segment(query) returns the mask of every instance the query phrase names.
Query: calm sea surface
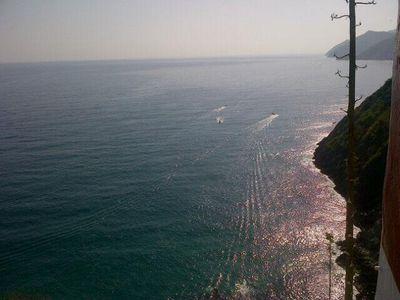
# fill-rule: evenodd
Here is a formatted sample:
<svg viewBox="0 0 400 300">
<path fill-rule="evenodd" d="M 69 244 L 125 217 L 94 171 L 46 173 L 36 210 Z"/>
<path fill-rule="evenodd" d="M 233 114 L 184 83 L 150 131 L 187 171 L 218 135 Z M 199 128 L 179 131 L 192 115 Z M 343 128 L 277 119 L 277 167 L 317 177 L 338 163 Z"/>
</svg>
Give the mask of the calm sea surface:
<svg viewBox="0 0 400 300">
<path fill-rule="evenodd" d="M 303 299 L 327 299 L 328 280 L 325 232 L 331 232 L 340 238 L 344 217 L 344 201 L 333 191 L 331 183 L 312 166 L 312 153 L 318 140 L 329 132 L 342 115 L 340 108 L 345 107 L 346 83 L 333 75 L 339 67 L 346 71 L 346 63 L 320 57 L 273 57 L 196 60 L 91 62 L 77 63 L 17 64 L 0 65 L 0 295 L 23 295 L 68 299 L 188 299 L 208 297 L 212 292 L 230 298 Z M 369 68 L 358 72 L 358 94 L 370 95 L 390 76 L 391 62 L 368 62 Z M 336 298 L 341 296 L 341 270 L 334 269 Z"/>
</svg>

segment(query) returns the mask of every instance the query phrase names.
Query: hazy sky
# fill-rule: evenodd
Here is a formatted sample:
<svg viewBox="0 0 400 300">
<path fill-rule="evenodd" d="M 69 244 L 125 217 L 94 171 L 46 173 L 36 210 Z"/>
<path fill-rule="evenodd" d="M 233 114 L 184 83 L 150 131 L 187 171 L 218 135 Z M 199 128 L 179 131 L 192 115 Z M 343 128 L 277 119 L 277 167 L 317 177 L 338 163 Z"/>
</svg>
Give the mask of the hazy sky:
<svg viewBox="0 0 400 300">
<path fill-rule="evenodd" d="M 0 0 L 0 62 L 13 62 L 69 60 L 157 58 L 202 57 L 254 55 L 308 54 L 323 53 L 335 44 L 347 38 L 347 20 L 331 22 L 329 17 L 332 12 L 343 13 L 347 9 L 345 0 L 24 0 Z M 379 5 L 358 7 L 358 17 L 363 23 L 358 32 L 362 33 L 368 30 L 387 30 L 394 29 L 397 18 L 397 0 L 377 0 Z"/>
</svg>

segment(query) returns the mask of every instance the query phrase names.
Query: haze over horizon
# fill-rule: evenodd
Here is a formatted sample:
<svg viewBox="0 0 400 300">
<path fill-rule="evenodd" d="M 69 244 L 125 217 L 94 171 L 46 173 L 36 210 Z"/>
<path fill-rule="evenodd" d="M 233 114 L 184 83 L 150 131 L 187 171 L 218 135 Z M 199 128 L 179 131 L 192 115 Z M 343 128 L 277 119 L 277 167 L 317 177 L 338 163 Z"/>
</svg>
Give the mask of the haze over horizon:
<svg viewBox="0 0 400 300">
<path fill-rule="evenodd" d="M 347 39 L 348 24 L 346 20 L 330 21 L 331 12 L 346 13 L 347 7 L 344 0 L 304 1 L 289 0 L 284 3 L 270 0 L 234 0 L 230 1 L 216 0 L 193 1 L 177 0 L 128 1 L 84 0 L 46 0 L 18 1 L 2 0 L 0 4 L 0 37 L 2 44 L 0 51 L 0 63 L 21 62 L 133 59 L 185 58 L 236 56 L 319 54 L 327 51 L 330 47 Z M 384 31 L 394 29 L 397 18 L 397 0 L 381 0 L 376 6 L 358 6 L 358 20 L 364 24 L 358 30 L 359 35 L 369 30 Z"/>
</svg>

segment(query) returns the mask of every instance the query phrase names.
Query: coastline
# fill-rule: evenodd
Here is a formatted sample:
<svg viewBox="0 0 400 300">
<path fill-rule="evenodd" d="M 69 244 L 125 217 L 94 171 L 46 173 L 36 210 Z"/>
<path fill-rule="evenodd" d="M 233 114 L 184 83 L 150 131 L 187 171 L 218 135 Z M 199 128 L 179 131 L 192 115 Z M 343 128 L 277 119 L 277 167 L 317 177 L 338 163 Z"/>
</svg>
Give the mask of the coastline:
<svg viewBox="0 0 400 300">
<path fill-rule="evenodd" d="M 356 109 L 355 113 L 357 133 L 357 150 L 358 164 L 355 209 L 354 224 L 359 230 L 355 237 L 355 261 L 356 269 L 355 286 L 360 293 L 361 298 L 369 299 L 374 297 L 376 287 L 377 273 L 376 267 L 378 263 L 381 228 L 381 212 L 383 183 L 386 164 L 386 158 L 388 139 L 388 130 L 390 111 L 391 80 L 387 80 L 384 85 L 367 98 Z M 314 165 L 333 182 L 335 191 L 343 197 L 347 194 L 346 175 L 347 140 L 347 119 L 345 115 L 336 125 L 328 135 L 319 141 L 314 152 Z M 344 255 L 341 255 L 336 261 L 338 265 L 343 266 Z M 344 245 L 342 241 L 337 244 L 343 249 Z"/>
</svg>

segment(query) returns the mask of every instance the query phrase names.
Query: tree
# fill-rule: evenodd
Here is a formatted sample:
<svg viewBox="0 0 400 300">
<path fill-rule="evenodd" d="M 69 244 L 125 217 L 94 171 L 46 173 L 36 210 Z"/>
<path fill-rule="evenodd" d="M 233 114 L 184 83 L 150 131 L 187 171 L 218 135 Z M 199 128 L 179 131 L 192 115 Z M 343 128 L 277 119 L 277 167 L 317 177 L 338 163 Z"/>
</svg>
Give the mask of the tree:
<svg viewBox="0 0 400 300">
<path fill-rule="evenodd" d="M 356 61 L 356 27 L 362 25 L 356 22 L 356 5 L 376 5 L 375 0 L 367 2 L 358 2 L 355 0 L 347 0 L 349 13 L 344 15 L 331 14 L 331 20 L 345 18 L 349 20 L 349 30 L 350 42 L 349 53 L 341 57 L 335 56 L 338 59 L 349 58 L 349 72 L 347 76 L 343 75 L 339 69 L 336 73 L 340 78 L 344 78 L 348 80 L 348 105 L 346 111 L 348 123 L 348 129 L 347 146 L 348 150 L 347 161 L 347 188 L 346 211 L 345 250 L 346 258 L 345 295 L 345 300 L 351 300 L 353 297 L 354 266 L 354 214 L 355 188 L 357 180 L 356 173 L 356 141 L 354 113 L 356 102 L 362 98 L 355 99 L 356 70 L 359 68 L 364 68 L 367 66 L 357 66 Z"/>
</svg>

